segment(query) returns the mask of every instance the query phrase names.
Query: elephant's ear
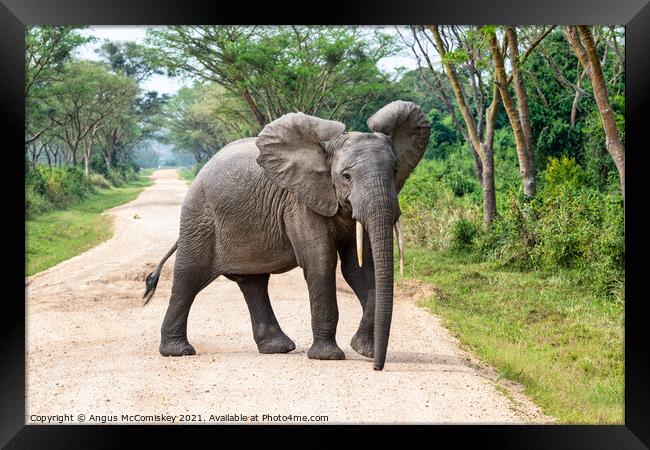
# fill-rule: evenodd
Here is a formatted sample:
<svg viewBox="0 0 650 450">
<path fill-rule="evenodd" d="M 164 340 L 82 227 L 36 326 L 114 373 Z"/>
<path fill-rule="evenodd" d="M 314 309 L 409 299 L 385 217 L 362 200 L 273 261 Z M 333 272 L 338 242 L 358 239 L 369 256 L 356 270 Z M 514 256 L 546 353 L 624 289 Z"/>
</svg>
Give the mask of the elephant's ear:
<svg viewBox="0 0 650 450">
<path fill-rule="evenodd" d="M 257 161 L 268 178 L 295 195 L 317 213 L 329 217 L 334 215 L 338 208 L 338 202 L 331 178 L 330 162 L 324 144 L 343 133 L 345 126 L 339 122 L 322 119 L 301 113 L 289 113 L 268 124 L 259 134 L 256 143 L 260 151 Z"/>
<path fill-rule="evenodd" d="M 382 133 L 391 137 L 393 147 L 397 160 L 397 172 L 395 180 L 397 192 L 401 190 L 408 177 L 423 156 L 429 139 L 430 131 L 430 125 L 425 115 L 415 103 L 399 100 L 386 105 L 369 118 L 367 122 L 369 128 L 373 131 Z"/>
</svg>

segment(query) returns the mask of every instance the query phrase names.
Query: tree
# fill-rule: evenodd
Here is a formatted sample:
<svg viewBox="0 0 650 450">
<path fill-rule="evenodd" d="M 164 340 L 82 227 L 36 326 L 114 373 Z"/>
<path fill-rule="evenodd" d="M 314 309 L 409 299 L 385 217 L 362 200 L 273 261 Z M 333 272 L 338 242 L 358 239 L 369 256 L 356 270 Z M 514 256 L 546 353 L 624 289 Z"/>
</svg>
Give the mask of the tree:
<svg viewBox="0 0 650 450">
<path fill-rule="evenodd" d="M 363 31 L 356 27 L 297 27 L 203 26 L 177 26 L 150 31 L 150 43 L 165 49 L 160 59 L 172 75 L 178 74 L 218 84 L 245 104 L 256 121 L 258 130 L 271 121 L 288 112 L 298 111 L 327 118 L 338 118 L 347 106 L 358 100 L 372 98 L 376 87 L 386 81 L 386 77 L 376 67 L 377 60 L 393 51 L 391 37 L 376 34 L 375 46 L 362 38 Z"/>
<path fill-rule="evenodd" d="M 463 117 L 457 117 L 458 108 L 454 106 L 452 99 L 455 95 L 448 81 L 444 82 L 445 74 L 436 70 L 427 49 L 427 43 L 431 43 L 438 51 L 437 46 L 426 33 L 423 27 L 411 26 L 412 42 L 396 28 L 398 33 L 417 59 L 420 77 L 419 81 L 426 87 L 429 94 L 435 96 L 441 103 L 438 108 L 447 112 L 451 118 L 454 126 L 463 137 L 471 152 L 474 161 L 475 173 L 479 184 L 483 184 L 483 169 L 481 159 L 465 126 L 461 124 Z M 471 110 L 474 117 L 476 131 L 479 136 L 483 135 L 485 104 L 485 97 L 490 94 L 486 90 L 482 79 L 483 75 L 473 58 L 468 58 L 468 53 L 464 49 L 450 52 L 448 49 L 445 54 L 453 59 L 455 64 L 465 66 L 458 70 L 454 70 L 457 75 L 468 74 L 469 81 L 463 78 L 460 82 L 463 90 L 470 89 L 471 97 L 464 97 L 475 105 Z M 461 35 L 455 30 L 456 44 L 459 48 L 463 46 Z M 429 70 L 426 75 L 421 62 L 423 57 Z M 438 31 L 444 34 L 445 30 Z M 464 83 L 467 87 L 462 87 Z"/>
<path fill-rule="evenodd" d="M 105 41 L 100 48 L 96 50 L 98 54 L 109 66 L 112 71 L 133 79 L 139 84 L 154 75 L 161 75 L 165 72 L 159 67 L 157 51 L 135 42 L 128 41 L 124 42 L 119 42 Z"/>
<path fill-rule="evenodd" d="M 520 62 L 517 37 L 514 27 L 508 26 L 505 32 L 505 43 L 510 52 L 511 73 L 510 77 L 506 73 L 504 59 L 505 49 L 501 49 L 497 41 L 496 31 L 484 27 L 495 67 L 495 78 L 494 83 L 497 85 L 514 134 L 520 170 L 523 182 L 523 192 L 528 197 L 533 197 L 536 192 L 536 178 L 535 157 L 533 145 L 529 110 L 527 96 L 519 68 Z M 508 87 L 510 79 L 514 81 L 517 103 L 515 104 L 510 94 Z"/>
<path fill-rule="evenodd" d="M 207 161 L 212 155 L 231 140 L 252 135 L 249 131 L 251 127 L 255 126 L 248 110 L 240 104 L 239 99 L 230 97 L 221 86 L 214 84 L 198 84 L 191 88 L 182 88 L 169 102 L 165 109 L 165 121 L 164 125 L 167 131 L 162 141 L 173 145 L 177 151 L 191 153 L 197 162 Z M 233 115 L 241 118 L 237 121 L 225 119 L 224 115 L 228 117 Z"/>
<path fill-rule="evenodd" d="M 48 116 L 47 101 L 50 95 L 49 90 L 53 83 L 61 80 L 65 64 L 70 61 L 72 51 L 77 47 L 91 41 L 91 37 L 84 37 L 79 34 L 77 27 L 65 26 L 27 26 L 25 30 L 25 103 L 26 109 L 25 150 L 45 132 L 54 125 Z"/>
<path fill-rule="evenodd" d="M 573 25 L 564 27 L 563 31 L 565 37 L 573 49 L 590 81 L 601 118 L 606 138 L 606 147 L 614 162 L 619 174 L 623 198 L 625 198 L 625 148 L 618 131 L 615 116 L 610 102 L 602 66 L 591 31 L 588 26 L 578 26 Z"/>
<path fill-rule="evenodd" d="M 486 228 L 490 226 L 496 214 L 496 197 L 494 181 L 494 159 L 493 146 L 496 116 L 500 99 L 499 88 L 494 83 L 491 94 L 491 101 L 488 107 L 484 108 L 483 101 L 487 97 L 482 89 L 485 85 L 482 71 L 484 55 L 480 44 L 475 39 L 476 33 L 466 34 L 464 42 L 458 30 L 451 28 L 447 30 L 437 25 L 427 26 L 433 37 L 433 43 L 439 55 L 458 107 L 464 122 L 463 134 L 467 137 L 468 141 L 480 159 L 481 167 L 483 198 L 483 223 Z M 472 83 L 475 101 L 479 100 L 475 108 L 478 112 L 475 116 L 462 84 L 456 67 L 459 61 L 472 60 L 470 67 L 474 67 L 470 73 L 474 81 Z M 471 48 L 470 52 L 450 48 L 451 41 L 447 39 L 446 32 L 450 32 L 460 41 L 465 43 L 467 48 Z M 485 119 L 485 126 L 483 134 L 483 123 Z M 485 118 L 482 115 L 485 110 Z"/>
<path fill-rule="evenodd" d="M 79 148 L 82 147 L 86 174 L 89 174 L 89 163 L 92 150 L 98 132 L 103 126 L 103 121 L 112 115 L 125 114 L 137 93 L 137 85 L 130 79 L 107 72 L 101 64 L 87 61 L 71 63 L 67 68 L 65 79 L 53 87 L 52 92 L 53 103 L 52 119 L 58 126 L 58 137 L 67 144 L 73 165 L 77 164 Z"/>
<path fill-rule="evenodd" d="M 128 113 L 110 118 L 102 129 L 100 142 L 107 170 L 111 169 L 115 155 L 122 151 L 132 149 L 141 142 L 152 137 L 160 127 L 159 116 L 165 103 L 169 99 L 167 95 L 160 96 L 156 91 L 148 91 L 137 96 L 131 104 Z M 139 84 L 155 74 L 164 73 L 158 66 L 156 59 L 158 55 L 156 51 L 134 42 L 113 42 L 107 41 L 96 51 L 106 62 L 111 72 L 130 79 Z"/>
</svg>

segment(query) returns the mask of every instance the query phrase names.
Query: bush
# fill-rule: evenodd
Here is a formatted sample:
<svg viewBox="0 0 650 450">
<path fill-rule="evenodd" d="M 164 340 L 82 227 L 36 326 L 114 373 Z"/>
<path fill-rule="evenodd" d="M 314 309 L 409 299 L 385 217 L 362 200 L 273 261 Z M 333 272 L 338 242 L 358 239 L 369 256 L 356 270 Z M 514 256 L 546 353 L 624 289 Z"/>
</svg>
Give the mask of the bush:
<svg viewBox="0 0 650 450">
<path fill-rule="evenodd" d="M 112 186 L 109 180 L 107 179 L 102 175 L 98 173 L 92 173 L 89 177 L 89 181 L 92 186 L 96 188 L 103 188 L 101 189 L 111 188 Z"/>
<path fill-rule="evenodd" d="M 70 167 L 49 167 L 40 165 L 28 169 L 26 176 L 26 186 L 25 211 L 26 217 L 54 208 L 59 208 L 84 198 L 92 189 L 90 182 L 85 176 L 82 169 Z"/>
<path fill-rule="evenodd" d="M 531 251 L 537 243 L 535 227 L 537 217 L 534 207 L 524 196 L 520 188 L 514 188 L 507 192 L 503 201 L 498 201 L 498 215 L 488 231 L 479 236 L 477 247 L 480 253 L 493 260 L 500 260 L 506 265 L 514 266 L 521 269 L 531 269 Z"/>
<path fill-rule="evenodd" d="M 127 181 L 125 176 L 118 170 L 115 169 L 111 169 L 107 171 L 106 179 L 115 187 L 120 187 Z"/>
<path fill-rule="evenodd" d="M 40 172 L 40 176 L 43 178 L 45 186 L 45 195 L 48 201 L 56 206 L 63 206 L 73 201 L 84 198 L 86 194 L 90 191 L 91 187 L 82 169 L 70 167 L 56 167 L 50 168 L 43 166 L 39 166 L 35 169 Z"/>
<path fill-rule="evenodd" d="M 25 216 L 26 220 L 29 217 L 49 210 L 52 206 L 43 195 L 37 192 L 34 187 L 28 184 L 26 185 L 25 200 Z"/>
<path fill-rule="evenodd" d="M 527 201 L 520 192 L 512 191 L 508 193 L 505 205 L 500 205 L 500 215 L 487 232 L 480 237 L 478 248 L 484 256 L 526 269 L 539 269 L 551 272 L 560 268 L 573 270 L 580 280 L 590 283 L 597 291 L 618 296 L 622 295 L 621 286 L 624 279 L 624 263 L 625 253 L 622 198 L 619 194 L 603 193 L 594 188 L 588 187 L 584 171 L 570 158 L 551 159 L 543 175 L 544 182 L 535 199 Z"/>
<path fill-rule="evenodd" d="M 460 218 L 453 222 L 451 228 L 451 237 L 450 250 L 457 252 L 467 252 L 472 249 L 475 239 L 479 232 L 479 229 L 476 224 L 464 218 Z"/>
<path fill-rule="evenodd" d="M 546 168 L 543 174 L 543 178 L 546 184 L 547 189 L 563 189 L 567 184 L 574 189 L 579 189 L 587 186 L 587 176 L 581 167 L 576 163 L 574 159 L 563 156 L 560 158 L 550 158 Z"/>
<path fill-rule="evenodd" d="M 471 155 L 460 152 L 461 146 L 449 152 L 449 161 L 434 159 L 421 161 L 407 181 L 399 197 L 405 238 L 419 246 L 434 250 L 449 250 L 455 252 L 473 252 L 483 257 L 520 270 L 540 270 L 554 274 L 560 269 L 568 272 L 579 283 L 589 284 L 597 294 L 623 299 L 625 269 L 624 265 L 625 253 L 623 204 L 617 177 L 612 176 L 611 189 L 602 192 L 595 186 L 586 170 L 582 168 L 571 157 L 550 158 L 544 171 L 540 172 L 537 196 L 533 199 L 525 198 L 521 188 L 521 179 L 514 160 L 510 171 L 502 170 L 501 180 L 497 180 L 497 206 L 498 216 L 487 231 L 482 231 L 480 226 L 482 215 L 481 191 L 477 184 L 474 192 L 466 192 L 463 185 L 475 181 L 472 174 Z M 508 135 L 503 133 L 501 146 L 509 146 Z M 449 163 L 461 157 L 466 159 L 464 165 Z M 505 157 L 497 163 L 510 167 Z"/>
<path fill-rule="evenodd" d="M 400 206 L 402 213 L 405 237 L 408 241 L 424 247 L 438 250 L 449 249 L 453 240 L 452 224 L 459 219 L 480 217 L 480 208 L 466 197 L 457 197 L 438 174 L 440 169 L 440 163 L 434 159 L 430 161 L 422 161 L 408 179 L 400 194 Z"/>
</svg>

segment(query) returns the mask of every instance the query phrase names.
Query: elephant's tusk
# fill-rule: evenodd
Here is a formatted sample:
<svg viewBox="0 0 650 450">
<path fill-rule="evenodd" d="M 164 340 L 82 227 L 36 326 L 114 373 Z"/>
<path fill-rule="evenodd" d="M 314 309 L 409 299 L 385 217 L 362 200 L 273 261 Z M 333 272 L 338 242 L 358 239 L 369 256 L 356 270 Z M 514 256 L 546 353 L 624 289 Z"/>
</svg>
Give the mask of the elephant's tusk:
<svg viewBox="0 0 650 450">
<path fill-rule="evenodd" d="M 400 275 L 403 275 L 404 255 L 404 244 L 402 236 L 400 223 L 399 218 L 395 223 L 395 231 L 397 239 L 399 257 Z"/>
<path fill-rule="evenodd" d="M 357 251 L 358 263 L 359 267 L 362 267 L 363 259 L 363 226 L 358 220 L 356 223 L 356 247 Z"/>
</svg>

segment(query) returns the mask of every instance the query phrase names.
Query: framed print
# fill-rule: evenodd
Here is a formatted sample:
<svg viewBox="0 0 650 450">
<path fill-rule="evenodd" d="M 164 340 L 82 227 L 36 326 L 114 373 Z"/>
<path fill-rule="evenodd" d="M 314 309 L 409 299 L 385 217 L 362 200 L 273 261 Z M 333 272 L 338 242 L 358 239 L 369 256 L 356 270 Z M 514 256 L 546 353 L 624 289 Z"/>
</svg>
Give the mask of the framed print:
<svg viewBox="0 0 650 450">
<path fill-rule="evenodd" d="M 8 233 L 26 237 L 7 266 L 7 284 L 23 292 L 6 296 L 2 330 L 5 350 L 1 442 L 9 448 L 114 448 L 156 434 L 169 444 L 183 441 L 176 433 L 271 433 L 280 440 L 297 430 L 318 434 L 353 430 L 379 437 L 396 432 L 477 441 L 489 448 L 648 448 L 648 356 L 642 307 L 642 227 L 643 112 L 647 109 L 650 6 L 643 0 L 624 4 L 555 1 L 524 6 L 511 2 L 329 4 L 318 8 L 208 4 L 196 2 L 56 2 L 2 0 L 2 97 L 7 186 L 8 209 Z"/>
</svg>

